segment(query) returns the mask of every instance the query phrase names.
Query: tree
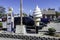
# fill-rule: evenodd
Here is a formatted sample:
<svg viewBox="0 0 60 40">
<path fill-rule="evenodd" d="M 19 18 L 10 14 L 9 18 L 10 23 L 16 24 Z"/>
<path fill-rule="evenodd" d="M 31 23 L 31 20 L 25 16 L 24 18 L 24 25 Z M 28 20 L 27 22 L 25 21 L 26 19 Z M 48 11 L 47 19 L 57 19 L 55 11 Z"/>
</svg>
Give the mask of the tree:
<svg viewBox="0 0 60 40">
<path fill-rule="evenodd" d="M 2 17 L 5 13 L 5 8 L 1 6 L 0 7 L 0 17 Z"/>
<path fill-rule="evenodd" d="M 60 12 L 56 11 L 56 16 L 57 18 L 60 14 Z"/>
<path fill-rule="evenodd" d="M 23 16 L 25 17 L 29 16 L 25 13 L 23 13 Z"/>
<path fill-rule="evenodd" d="M 0 17 L 2 17 L 2 14 L 0 14 Z"/>
<path fill-rule="evenodd" d="M 1 6 L 0 7 L 0 13 L 4 14 L 5 12 L 5 8 Z"/>
</svg>

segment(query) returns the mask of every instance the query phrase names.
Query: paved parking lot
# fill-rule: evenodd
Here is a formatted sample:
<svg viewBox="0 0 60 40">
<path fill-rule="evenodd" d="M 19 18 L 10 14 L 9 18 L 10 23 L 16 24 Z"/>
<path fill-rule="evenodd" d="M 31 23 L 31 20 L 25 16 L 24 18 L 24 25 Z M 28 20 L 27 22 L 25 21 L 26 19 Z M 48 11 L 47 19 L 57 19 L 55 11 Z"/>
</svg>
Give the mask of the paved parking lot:
<svg viewBox="0 0 60 40">
<path fill-rule="evenodd" d="M 57 32 L 60 32 L 60 23 L 56 23 L 52 22 L 48 24 L 47 23 L 47 27 L 41 28 L 43 29 L 39 31 L 47 31 L 49 27 L 50 28 L 52 27 L 55 28 Z"/>
</svg>

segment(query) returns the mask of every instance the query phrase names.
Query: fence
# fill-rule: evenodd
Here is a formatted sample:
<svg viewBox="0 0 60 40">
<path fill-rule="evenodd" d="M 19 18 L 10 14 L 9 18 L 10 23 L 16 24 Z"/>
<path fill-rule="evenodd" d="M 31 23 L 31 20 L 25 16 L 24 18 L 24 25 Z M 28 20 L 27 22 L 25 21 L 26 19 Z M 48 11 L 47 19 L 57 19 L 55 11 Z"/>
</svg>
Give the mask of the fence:
<svg viewBox="0 0 60 40">
<path fill-rule="evenodd" d="M 47 37 L 49 38 L 45 37 L 40 37 L 32 36 L 22 35 L 18 35 L 6 34 L 1 34 L 0 32 L 0 40 L 60 40 L 60 38 L 51 38 Z"/>
</svg>

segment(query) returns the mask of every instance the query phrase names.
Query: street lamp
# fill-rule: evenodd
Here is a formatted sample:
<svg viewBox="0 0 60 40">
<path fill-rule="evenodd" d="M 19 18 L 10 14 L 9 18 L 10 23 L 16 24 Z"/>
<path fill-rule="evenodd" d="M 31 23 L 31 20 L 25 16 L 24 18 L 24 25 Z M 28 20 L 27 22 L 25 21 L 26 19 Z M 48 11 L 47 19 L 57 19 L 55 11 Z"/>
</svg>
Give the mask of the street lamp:
<svg viewBox="0 0 60 40">
<path fill-rule="evenodd" d="M 21 23 L 21 27 L 23 25 L 22 20 L 22 14 L 23 16 L 22 11 L 22 0 L 20 0 L 20 11 Z"/>
</svg>

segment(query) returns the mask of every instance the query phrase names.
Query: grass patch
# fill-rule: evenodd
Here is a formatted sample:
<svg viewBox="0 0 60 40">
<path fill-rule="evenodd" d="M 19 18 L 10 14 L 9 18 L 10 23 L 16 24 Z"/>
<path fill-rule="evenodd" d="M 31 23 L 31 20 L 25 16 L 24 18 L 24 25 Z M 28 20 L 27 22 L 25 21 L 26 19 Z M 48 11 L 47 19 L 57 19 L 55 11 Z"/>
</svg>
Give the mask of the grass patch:
<svg viewBox="0 0 60 40">
<path fill-rule="evenodd" d="M 2 22 L 0 22 L 0 26 L 2 26 Z"/>
</svg>

